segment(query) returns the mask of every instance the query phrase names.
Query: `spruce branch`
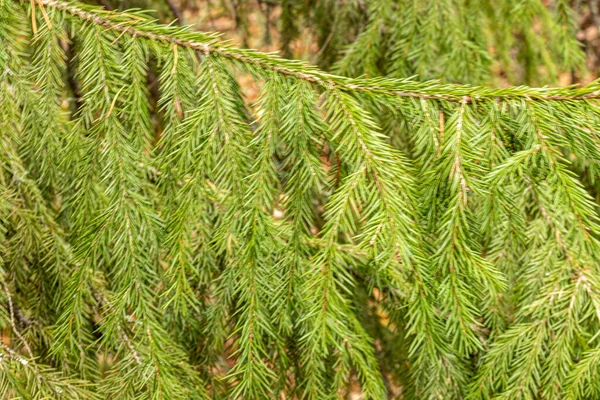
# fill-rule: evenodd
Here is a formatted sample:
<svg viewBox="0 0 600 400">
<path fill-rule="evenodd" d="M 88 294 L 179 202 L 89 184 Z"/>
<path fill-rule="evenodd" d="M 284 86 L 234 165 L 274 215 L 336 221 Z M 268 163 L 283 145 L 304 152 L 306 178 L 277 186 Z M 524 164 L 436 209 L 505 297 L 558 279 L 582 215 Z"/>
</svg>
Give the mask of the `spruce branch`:
<svg viewBox="0 0 600 400">
<path fill-rule="evenodd" d="M 452 85 L 441 85 L 435 81 L 420 83 L 407 79 L 390 79 L 386 78 L 364 79 L 351 79 L 328 74 L 300 62 L 285 60 L 273 55 L 238 49 L 226 44 L 220 44 L 214 34 L 199 34 L 189 33 L 187 28 L 176 28 L 160 26 L 142 16 L 133 13 L 123 14 L 113 14 L 88 6 L 54 0 L 40 0 L 44 6 L 60 10 L 80 19 L 123 34 L 135 36 L 191 49 L 207 55 L 211 54 L 244 64 L 274 71 L 281 74 L 304 80 L 327 87 L 333 86 L 345 91 L 371 93 L 383 95 L 441 100 L 460 103 L 466 96 L 467 102 L 486 98 L 495 99 L 530 99 L 536 101 L 549 101 L 592 100 L 600 97 L 600 89 L 596 82 L 577 89 L 566 88 L 562 89 L 517 87 L 501 89 Z"/>
<path fill-rule="evenodd" d="M 89 384 L 76 379 L 66 378 L 60 375 L 50 368 L 35 364 L 30 360 L 24 358 L 4 344 L 0 342 L 0 370 L 2 373 L 0 376 L 0 388 L 4 393 L 6 389 L 12 387 L 19 387 L 18 393 L 25 398 L 30 398 L 38 396 L 51 397 L 59 398 L 65 396 L 73 398 L 80 398 L 99 399 L 100 397 L 90 389 Z"/>
</svg>

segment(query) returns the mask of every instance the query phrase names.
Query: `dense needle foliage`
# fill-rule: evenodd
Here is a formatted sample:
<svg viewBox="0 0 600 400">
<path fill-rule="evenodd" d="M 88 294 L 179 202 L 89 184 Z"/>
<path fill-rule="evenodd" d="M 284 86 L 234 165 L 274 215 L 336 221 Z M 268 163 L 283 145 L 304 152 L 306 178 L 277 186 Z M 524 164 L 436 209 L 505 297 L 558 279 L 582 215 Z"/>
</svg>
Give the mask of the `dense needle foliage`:
<svg viewBox="0 0 600 400">
<path fill-rule="evenodd" d="M 141 12 L 111 13 L 86 5 L 56 0 L 0 0 L 0 329 L 0 397 L 89 399 L 288 398 L 327 399 L 358 393 L 367 399 L 593 399 L 600 398 L 600 254 L 598 207 L 600 163 L 600 83 L 561 89 L 517 87 L 496 89 L 387 78 L 342 78 L 298 62 L 233 47 L 212 35 L 154 23 Z M 260 100 L 249 105 L 236 78 L 249 75 L 261 90 Z"/>
<path fill-rule="evenodd" d="M 316 38 L 319 49 L 317 60 L 319 66 L 343 75 L 358 76 L 364 74 L 370 77 L 382 75 L 403 78 L 418 74 L 420 79 L 440 79 L 454 83 L 486 83 L 501 76 L 512 83 L 541 84 L 555 81 L 559 74 L 573 70 L 581 73 L 584 62 L 584 52 L 576 38 L 577 14 L 581 15 L 585 5 L 593 17 L 597 12 L 595 0 L 572 1 L 566 0 L 355 0 L 342 1 L 332 0 L 315 0 L 308 2 L 281 0 L 281 16 L 280 27 L 284 54 L 288 54 L 294 40 L 308 29 Z"/>
</svg>

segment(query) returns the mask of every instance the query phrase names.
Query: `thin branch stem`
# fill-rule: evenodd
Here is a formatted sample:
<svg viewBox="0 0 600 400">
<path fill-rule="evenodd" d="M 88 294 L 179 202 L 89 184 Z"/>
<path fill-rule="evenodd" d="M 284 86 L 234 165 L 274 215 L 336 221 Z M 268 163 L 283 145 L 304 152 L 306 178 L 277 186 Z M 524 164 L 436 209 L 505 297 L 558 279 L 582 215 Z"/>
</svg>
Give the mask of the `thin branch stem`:
<svg viewBox="0 0 600 400">
<path fill-rule="evenodd" d="M 23 344 L 27 351 L 30 359 L 34 359 L 33 353 L 28 343 L 24 338 L 17 327 L 15 321 L 15 316 L 14 309 L 10 292 L 6 282 L 2 278 L 2 283 L 5 294 L 7 298 L 9 309 L 10 318 L 10 322 L 12 329 L 15 334 Z"/>
<path fill-rule="evenodd" d="M 355 79 L 328 74 L 314 67 L 301 62 L 282 59 L 275 55 L 239 49 L 217 41 L 215 35 L 198 35 L 153 23 L 146 19 L 132 14 L 107 12 L 102 10 L 87 11 L 80 6 L 58 0 L 40 0 L 39 4 L 60 10 L 80 19 L 124 34 L 192 49 L 206 55 L 211 54 L 285 75 L 310 82 L 330 89 L 334 87 L 344 91 L 433 100 L 470 103 L 475 100 L 508 100 L 523 99 L 535 101 L 586 101 L 600 98 L 600 81 L 577 89 L 567 88 L 531 88 L 525 87 L 491 88 L 462 85 L 441 85 L 438 81 L 418 82 L 408 79 L 390 79 L 386 78 L 364 79 Z M 166 33 L 158 33 L 161 29 Z"/>
</svg>

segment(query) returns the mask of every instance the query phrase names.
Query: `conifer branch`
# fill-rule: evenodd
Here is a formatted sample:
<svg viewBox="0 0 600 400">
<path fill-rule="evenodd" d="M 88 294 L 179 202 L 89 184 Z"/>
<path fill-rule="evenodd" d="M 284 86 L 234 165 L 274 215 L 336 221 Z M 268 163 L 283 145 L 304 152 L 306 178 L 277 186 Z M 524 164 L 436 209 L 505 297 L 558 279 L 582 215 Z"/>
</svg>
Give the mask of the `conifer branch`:
<svg viewBox="0 0 600 400">
<path fill-rule="evenodd" d="M 568 88 L 560 89 L 519 87 L 500 89 L 451 85 L 441 85 L 436 81 L 420 83 L 407 79 L 389 79 L 385 78 L 367 79 L 351 79 L 325 73 L 299 62 L 285 60 L 273 55 L 238 49 L 226 44 L 219 44 L 214 34 L 192 34 L 187 30 L 161 26 L 133 13 L 125 14 L 113 14 L 91 7 L 55 0 L 39 0 L 44 6 L 60 10 L 80 19 L 126 35 L 130 35 L 187 48 L 206 54 L 211 54 L 248 65 L 270 70 L 326 87 L 333 86 L 348 92 L 361 92 L 392 96 L 461 102 L 466 98 L 467 102 L 484 99 L 499 99 L 503 100 L 530 99 L 534 101 L 585 101 L 600 98 L 600 86 L 596 82 L 577 89 Z"/>
</svg>

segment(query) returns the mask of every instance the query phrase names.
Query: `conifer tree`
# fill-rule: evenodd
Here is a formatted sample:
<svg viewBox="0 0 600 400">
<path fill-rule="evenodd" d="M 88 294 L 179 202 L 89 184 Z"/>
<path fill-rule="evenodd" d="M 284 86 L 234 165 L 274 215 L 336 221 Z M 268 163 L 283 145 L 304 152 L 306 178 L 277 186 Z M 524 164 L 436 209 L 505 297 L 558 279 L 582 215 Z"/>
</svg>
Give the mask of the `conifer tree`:
<svg viewBox="0 0 600 400">
<path fill-rule="evenodd" d="M 384 1 L 372 1 L 369 22 L 335 68 L 356 78 L 334 75 L 304 63 L 236 47 L 215 35 L 155 22 L 142 11 L 115 12 L 64 0 L 0 1 L 0 398 L 130 399 L 329 399 L 356 393 L 366 399 L 600 399 L 600 253 L 598 209 L 600 162 L 600 83 L 564 88 L 462 86 L 400 77 L 418 71 L 429 60 L 440 57 L 450 76 L 480 77 L 482 52 L 471 70 L 465 65 L 478 51 L 439 40 L 447 31 L 388 22 L 386 8 L 416 13 L 418 20 L 434 17 Z M 562 19 L 563 34 L 553 45 L 568 69 L 580 62 L 576 42 Z M 528 46 L 537 46 L 530 19 L 540 2 L 529 0 L 518 17 Z M 406 53 L 399 51 L 415 27 L 430 35 L 433 45 L 417 44 Z M 474 18 L 464 15 L 468 29 L 453 31 L 475 46 L 482 37 Z M 262 91 L 258 102 L 248 102 L 238 77 L 249 76 Z M 360 53 L 371 40 L 382 40 L 392 58 Z M 566 3 L 555 1 L 556 17 L 568 18 Z M 544 54 L 527 62 L 537 69 L 539 60 L 553 61 Z M 149 92 L 157 84 L 158 99 Z"/>
</svg>

